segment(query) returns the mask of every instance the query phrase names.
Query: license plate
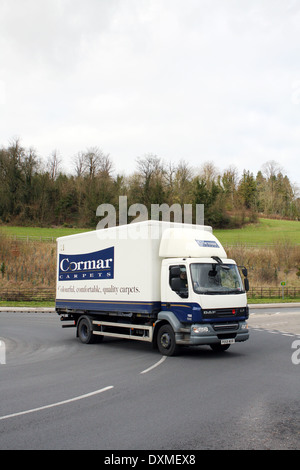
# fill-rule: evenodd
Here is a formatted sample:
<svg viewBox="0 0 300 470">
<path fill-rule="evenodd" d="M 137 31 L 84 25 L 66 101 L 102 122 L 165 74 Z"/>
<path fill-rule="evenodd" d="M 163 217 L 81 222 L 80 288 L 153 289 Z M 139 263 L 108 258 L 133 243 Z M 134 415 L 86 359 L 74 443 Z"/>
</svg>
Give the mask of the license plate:
<svg viewBox="0 0 300 470">
<path fill-rule="evenodd" d="M 222 341 L 221 339 L 221 344 L 223 345 L 227 344 L 231 344 L 235 343 L 235 339 L 223 339 Z"/>
</svg>

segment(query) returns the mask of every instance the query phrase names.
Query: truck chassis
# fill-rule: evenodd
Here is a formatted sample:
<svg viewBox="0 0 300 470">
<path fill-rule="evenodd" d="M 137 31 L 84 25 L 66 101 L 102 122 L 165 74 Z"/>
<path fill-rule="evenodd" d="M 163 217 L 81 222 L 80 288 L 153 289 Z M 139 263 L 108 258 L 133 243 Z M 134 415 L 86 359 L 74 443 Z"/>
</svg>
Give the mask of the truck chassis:
<svg viewBox="0 0 300 470">
<path fill-rule="evenodd" d="M 213 338 L 209 337 L 199 340 L 199 337 L 191 337 L 191 326 L 180 324 L 173 326 L 167 318 L 155 319 L 150 319 L 143 323 L 139 323 L 139 319 L 136 317 L 136 323 L 119 321 L 117 316 L 113 322 L 107 318 L 103 319 L 94 314 L 90 315 L 87 313 L 72 313 L 62 314 L 58 312 L 63 323 L 62 328 L 76 327 L 77 331 L 76 336 L 80 339 L 82 343 L 89 344 L 102 341 L 104 337 L 112 337 L 142 341 L 152 343 L 159 351 L 162 355 L 172 356 L 178 353 L 180 346 L 207 344 L 215 351 L 226 351 L 234 341 L 245 341 L 248 337 L 248 331 L 240 332 L 241 324 L 245 325 L 245 322 L 239 322 L 228 324 L 224 323 L 211 325 L 216 334 Z M 172 322 L 172 317 L 168 311 L 169 318 Z M 239 332 L 239 336 L 237 339 L 237 332 Z"/>
</svg>

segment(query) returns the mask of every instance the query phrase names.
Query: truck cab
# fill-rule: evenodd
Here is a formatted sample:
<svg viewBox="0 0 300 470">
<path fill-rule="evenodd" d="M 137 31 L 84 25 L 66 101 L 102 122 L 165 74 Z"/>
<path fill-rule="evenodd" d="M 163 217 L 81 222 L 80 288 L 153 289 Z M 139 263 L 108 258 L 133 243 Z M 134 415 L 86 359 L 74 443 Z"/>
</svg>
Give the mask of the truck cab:
<svg viewBox="0 0 300 470">
<path fill-rule="evenodd" d="M 215 350 L 225 351 L 233 343 L 248 340 L 249 334 L 246 321 L 249 315 L 246 297 L 247 282 L 243 283 L 238 267 L 233 260 L 227 258 L 224 263 L 211 258 L 197 259 L 199 258 L 172 258 L 163 261 L 161 278 L 162 310 L 158 316 L 171 323 L 175 333 L 175 342 L 179 345 L 203 345 L 208 344 Z"/>
<path fill-rule="evenodd" d="M 227 258 L 225 251 L 217 239 L 209 232 L 203 232 L 204 239 L 200 240 L 194 237 L 196 232 L 182 231 L 180 237 L 165 232 L 161 244 L 160 256 L 163 256 L 161 274 L 161 301 L 162 311 L 158 314 L 158 319 L 162 318 L 172 324 L 175 335 L 175 344 L 180 345 L 201 345 L 208 344 L 215 350 L 227 350 L 232 343 L 244 341 L 250 337 L 246 321 L 249 315 L 246 292 L 249 288 L 246 268 L 237 266 L 235 261 Z M 176 257 L 168 257 L 168 255 L 181 252 L 188 256 L 180 258 Z M 240 268 L 244 276 L 244 283 L 240 273 Z"/>
</svg>

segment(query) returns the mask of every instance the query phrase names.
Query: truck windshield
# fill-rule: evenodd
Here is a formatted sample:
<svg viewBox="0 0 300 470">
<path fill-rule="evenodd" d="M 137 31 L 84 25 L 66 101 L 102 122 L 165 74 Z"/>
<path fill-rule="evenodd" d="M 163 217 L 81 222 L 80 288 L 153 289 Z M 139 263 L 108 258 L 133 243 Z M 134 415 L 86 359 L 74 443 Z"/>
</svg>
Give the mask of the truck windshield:
<svg viewBox="0 0 300 470">
<path fill-rule="evenodd" d="M 207 263 L 203 264 L 197 263 L 191 263 L 191 275 L 193 288 L 196 293 L 203 294 L 208 294 L 212 295 L 217 294 L 236 294 L 243 293 L 244 289 L 240 275 L 237 266 L 233 264 L 225 264 Z"/>
</svg>

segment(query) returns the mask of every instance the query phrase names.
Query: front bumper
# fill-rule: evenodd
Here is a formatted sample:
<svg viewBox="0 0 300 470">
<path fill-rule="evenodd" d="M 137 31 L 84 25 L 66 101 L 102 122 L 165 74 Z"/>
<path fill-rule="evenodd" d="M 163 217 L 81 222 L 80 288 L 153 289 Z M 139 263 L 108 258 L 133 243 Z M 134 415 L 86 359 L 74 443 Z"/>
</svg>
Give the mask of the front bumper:
<svg viewBox="0 0 300 470">
<path fill-rule="evenodd" d="M 190 328 L 182 328 L 180 332 L 176 332 L 176 343 L 184 345 L 206 345 L 219 343 L 225 339 L 233 339 L 237 342 L 242 342 L 248 340 L 249 336 L 249 330 L 245 321 L 233 322 L 235 323 L 229 322 L 209 324 L 193 324 Z"/>
</svg>

